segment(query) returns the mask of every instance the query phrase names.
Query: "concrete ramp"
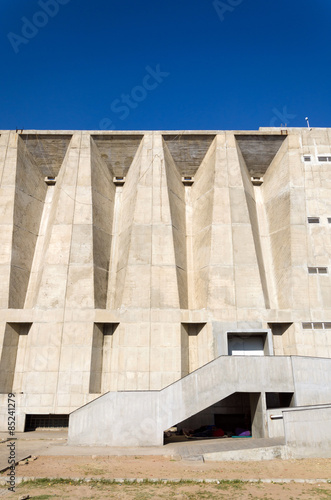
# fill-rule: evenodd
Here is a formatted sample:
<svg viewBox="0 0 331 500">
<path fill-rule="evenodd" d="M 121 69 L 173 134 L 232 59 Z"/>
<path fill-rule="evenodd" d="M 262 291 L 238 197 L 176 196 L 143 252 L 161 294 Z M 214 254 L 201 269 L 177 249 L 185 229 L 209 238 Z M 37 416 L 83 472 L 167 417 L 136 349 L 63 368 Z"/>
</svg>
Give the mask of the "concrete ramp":
<svg viewBox="0 0 331 500">
<path fill-rule="evenodd" d="M 221 356 L 160 391 L 138 391 L 110 392 L 73 412 L 70 416 L 69 425 L 68 443 L 80 445 L 131 446 L 152 446 L 163 444 L 163 431 L 172 426 L 192 416 L 235 392 L 256 393 L 257 397 L 262 392 L 294 392 L 291 357 L 255 356 L 250 357 L 240 356 Z"/>
</svg>

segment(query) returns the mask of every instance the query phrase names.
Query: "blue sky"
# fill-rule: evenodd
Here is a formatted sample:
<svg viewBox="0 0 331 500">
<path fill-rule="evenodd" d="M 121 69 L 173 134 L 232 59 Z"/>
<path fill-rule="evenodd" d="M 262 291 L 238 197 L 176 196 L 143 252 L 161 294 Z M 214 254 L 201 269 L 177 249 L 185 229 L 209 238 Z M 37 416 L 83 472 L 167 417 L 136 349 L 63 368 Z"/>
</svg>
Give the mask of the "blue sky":
<svg viewBox="0 0 331 500">
<path fill-rule="evenodd" d="M 176 130 L 257 129 L 261 126 L 305 126 L 305 116 L 309 116 L 311 126 L 330 127 L 331 48 L 330 35 L 331 0 L 215 0 L 170 0 L 163 2 L 147 0 L 0 0 L 0 44 L 2 68 L 0 83 L 0 129 L 39 129 Z"/>
</svg>

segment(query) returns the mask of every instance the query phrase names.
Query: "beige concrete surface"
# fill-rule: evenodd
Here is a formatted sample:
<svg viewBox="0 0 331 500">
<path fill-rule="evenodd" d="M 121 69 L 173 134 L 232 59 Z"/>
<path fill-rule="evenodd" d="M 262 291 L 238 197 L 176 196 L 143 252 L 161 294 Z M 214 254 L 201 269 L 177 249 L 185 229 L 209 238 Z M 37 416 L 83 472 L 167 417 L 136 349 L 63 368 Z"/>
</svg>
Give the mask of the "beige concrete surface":
<svg viewBox="0 0 331 500">
<path fill-rule="evenodd" d="M 7 431 L 7 393 L 15 393 L 17 430 L 23 431 L 28 415 L 65 415 L 109 391 L 159 390 L 221 355 L 227 355 L 229 335 L 236 334 L 249 351 L 249 336 L 271 337 L 273 355 L 331 358 L 331 291 L 330 268 L 331 244 L 331 165 L 319 157 L 331 154 L 331 129 L 265 128 L 258 131 L 140 131 L 136 132 L 74 131 L 0 131 L 0 429 Z M 308 273 L 308 268 L 327 268 L 326 272 Z M 191 186 L 181 180 L 184 176 L 193 176 Z M 319 217 L 319 224 L 308 223 L 308 217 Z M 223 411 L 220 404 L 214 413 Z"/>
<path fill-rule="evenodd" d="M 208 454 L 208 460 L 212 460 L 213 454 L 217 460 L 217 453 L 226 453 L 230 452 L 237 453 L 237 460 L 245 460 L 251 453 L 258 460 L 262 449 L 267 453 L 269 449 L 278 448 L 284 444 L 284 440 L 280 438 L 268 439 L 221 439 L 187 440 L 176 442 L 169 442 L 163 446 L 141 447 L 72 446 L 67 444 L 67 431 L 62 431 L 38 431 L 26 433 L 18 433 L 16 443 L 16 454 L 17 462 L 29 456 L 94 456 L 103 457 L 130 456 L 164 456 L 181 458 L 185 460 L 203 460 L 203 456 Z M 0 442 L 0 470 L 6 468 L 8 458 L 7 447 L 8 441 Z M 6 439 L 6 434 L 1 432 L 0 439 Z"/>
</svg>

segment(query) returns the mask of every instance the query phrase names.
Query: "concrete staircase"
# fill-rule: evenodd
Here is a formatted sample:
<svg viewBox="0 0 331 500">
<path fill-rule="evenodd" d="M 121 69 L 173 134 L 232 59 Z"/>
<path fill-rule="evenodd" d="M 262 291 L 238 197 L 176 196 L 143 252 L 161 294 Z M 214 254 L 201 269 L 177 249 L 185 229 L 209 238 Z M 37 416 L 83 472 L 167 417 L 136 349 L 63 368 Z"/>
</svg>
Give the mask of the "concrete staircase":
<svg viewBox="0 0 331 500">
<path fill-rule="evenodd" d="M 273 356 L 221 356 L 160 391 L 139 391 L 109 392 L 70 414 L 68 443 L 82 445 L 129 446 L 152 446 L 163 444 L 163 431 L 168 428 L 192 416 L 235 392 L 248 392 L 255 401 L 255 411 L 256 425 L 262 425 L 263 407 L 261 392 L 294 392 L 291 357 Z"/>
</svg>

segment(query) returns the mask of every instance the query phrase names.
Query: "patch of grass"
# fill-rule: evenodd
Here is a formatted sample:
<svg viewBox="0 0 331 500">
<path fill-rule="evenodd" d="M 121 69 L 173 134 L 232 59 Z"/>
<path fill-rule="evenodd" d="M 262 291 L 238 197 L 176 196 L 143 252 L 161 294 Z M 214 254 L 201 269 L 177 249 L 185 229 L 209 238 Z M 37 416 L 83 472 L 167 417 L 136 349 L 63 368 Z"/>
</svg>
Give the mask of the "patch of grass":
<svg viewBox="0 0 331 500">
<path fill-rule="evenodd" d="M 218 485 L 217 486 L 218 489 L 224 489 L 228 490 L 230 488 L 238 489 L 242 489 L 244 487 L 243 486 L 247 484 L 247 482 L 237 479 L 233 479 L 235 480 L 220 480 Z"/>
<path fill-rule="evenodd" d="M 329 499 L 331 498 L 331 491 L 329 490 L 324 489 L 324 488 L 315 487 L 311 490 L 317 495 L 321 495 L 318 497 L 320 500 L 324 500 Z"/>
<path fill-rule="evenodd" d="M 186 496 L 187 495 L 189 499 L 212 499 L 219 498 L 218 493 L 216 497 L 215 494 L 211 492 L 196 492 L 192 494 L 186 492 Z"/>
<path fill-rule="evenodd" d="M 52 498 L 58 498 L 58 496 L 56 495 L 41 495 L 37 496 L 33 496 L 29 498 L 31 498 L 31 500 L 48 500 Z"/>
<path fill-rule="evenodd" d="M 76 480 L 61 478 L 56 478 L 52 479 L 48 478 L 38 478 L 38 479 L 23 481 L 16 487 L 23 488 L 27 486 L 32 487 L 46 487 L 58 485 L 70 485 L 77 486 L 85 483 L 85 481 L 83 480 Z"/>
<path fill-rule="evenodd" d="M 149 500 L 154 498 L 155 496 L 154 492 L 150 493 L 148 493 L 145 491 L 143 492 L 139 492 L 135 494 L 134 500 Z"/>
<path fill-rule="evenodd" d="M 256 489 L 265 486 L 262 482 L 256 483 L 238 479 L 230 480 L 221 479 L 217 483 L 199 482 L 192 480 L 168 481 L 164 480 L 154 481 L 150 480 L 136 481 L 128 480 L 121 482 L 111 479 L 73 480 L 61 478 L 55 479 L 44 478 L 35 480 L 26 481 L 18 486 L 28 486 L 31 493 L 31 498 L 38 500 L 59 499 L 63 500 L 79 494 L 82 500 L 102 498 L 116 500 L 124 493 L 133 500 L 153 500 L 157 498 L 164 500 L 174 500 L 179 497 L 189 500 L 237 500 L 242 497 L 251 500 L 273 500 L 272 492 L 284 494 L 283 490 L 291 489 L 285 497 L 290 500 L 294 500 L 303 496 L 320 500 L 331 500 L 331 492 L 328 485 L 309 485 L 309 491 L 304 491 L 303 484 L 301 490 L 296 496 L 292 496 L 294 491 L 287 485 L 275 483 L 271 483 L 267 486 L 273 488 L 258 494 Z M 49 494 L 45 490 L 52 486 L 57 489 L 52 489 L 53 495 Z M 38 496 L 38 487 L 41 489 L 40 493 L 45 493 Z"/>
<path fill-rule="evenodd" d="M 104 478 L 87 480 L 81 479 L 76 480 L 68 478 L 38 478 L 36 479 L 28 480 L 21 482 L 18 486 L 22 487 L 27 486 L 36 486 L 34 487 L 43 486 L 66 485 L 78 486 L 84 484 L 92 485 L 96 484 L 109 485 L 113 484 L 136 485 L 144 484 L 155 485 L 161 484 L 168 485 L 199 485 L 208 484 L 204 481 L 198 482 L 192 479 L 174 481 L 168 480 L 162 480 L 155 481 L 147 479 L 137 480 L 128 480 L 124 479 L 124 481 L 120 482 L 114 479 L 106 479 Z M 207 483 L 218 487 L 229 486 L 236 488 L 241 488 L 249 482 L 237 479 L 231 480 L 219 480 L 218 483 Z"/>
</svg>

